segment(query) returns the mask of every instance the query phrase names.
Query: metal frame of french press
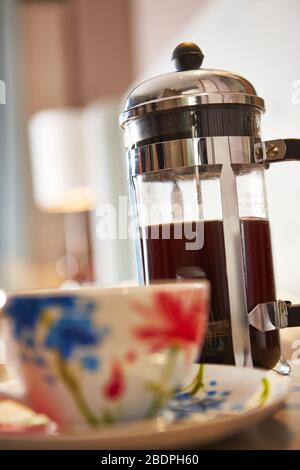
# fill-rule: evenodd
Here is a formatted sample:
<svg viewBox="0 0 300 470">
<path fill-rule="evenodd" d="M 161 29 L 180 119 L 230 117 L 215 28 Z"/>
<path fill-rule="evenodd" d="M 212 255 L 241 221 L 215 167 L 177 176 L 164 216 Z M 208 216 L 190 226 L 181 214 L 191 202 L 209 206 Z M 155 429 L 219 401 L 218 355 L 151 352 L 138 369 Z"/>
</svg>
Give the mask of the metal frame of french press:
<svg viewBox="0 0 300 470">
<path fill-rule="evenodd" d="M 249 324 L 262 333 L 290 326 L 300 326 L 300 306 L 281 300 L 259 304 L 249 313 L 247 307 L 244 277 L 242 242 L 240 234 L 240 221 L 235 166 L 261 164 L 266 166 L 272 162 L 287 160 L 300 160 L 300 140 L 293 139 L 262 142 L 258 127 L 252 135 L 244 134 L 237 136 L 214 136 L 171 139 L 136 146 L 128 145 L 127 166 L 129 180 L 138 175 L 168 169 L 178 170 L 185 167 L 207 168 L 211 165 L 220 167 L 220 182 L 223 217 L 223 224 L 230 305 L 233 348 L 236 365 L 249 367 L 252 363 Z M 219 70 L 219 75 L 229 87 L 232 80 L 238 80 L 244 91 L 222 92 L 204 92 L 177 95 L 154 99 L 151 94 L 146 98 L 138 94 L 136 96 L 137 101 L 129 95 L 125 110 L 120 117 L 120 123 L 123 128 L 137 119 L 153 113 L 159 113 L 172 110 L 211 105 L 246 105 L 258 112 L 264 112 L 264 100 L 257 95 L 251 84 L 241 77 Z M 178 72 L 200 69 L 204 55 L 194 43 L 182 43 L 174 50 L 172 58 Z M 283 357 L 276 366 L 279 373 L 288 374 L 290 369 Z"/>
</svg>

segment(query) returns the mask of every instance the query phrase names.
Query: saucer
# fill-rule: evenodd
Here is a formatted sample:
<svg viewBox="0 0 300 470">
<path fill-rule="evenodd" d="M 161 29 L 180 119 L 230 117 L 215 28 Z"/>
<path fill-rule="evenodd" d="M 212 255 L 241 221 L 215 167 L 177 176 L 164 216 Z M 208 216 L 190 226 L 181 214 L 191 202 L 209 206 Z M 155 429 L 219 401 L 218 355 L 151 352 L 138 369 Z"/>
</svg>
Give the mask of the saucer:
<svg viewBox="0 0 300 470">
<path fill-rule="evenodd" d="M 183 387 L 171 401 L 167 409 L 157 419 L 120 423 L 93 430 L 76 427 L 57 430 L 49 421 L 40 422 L 42 416 L 32 413 L 32 418 L 23 423 L 20 417 L 20 405 L 10 402 L 10 424 L 13 423 L 13 413 L 17 424 L 14 429 L 5 428 L 4 420 L 0 426 L 0 449 L 143 449 L 158 449 L 196 447 L 208 445 L 248 428 L 270 415 L 280 406 L 287 397 L 290 380 L 271 371 L 267 372 L 262 370 L 219 365 L 194 365 Z M 0 403 L 0 424 L 1 422 L 1 406 L 5 408 L 5 403 Z M 18 433 L 18 426 L 23 431 Z"/>
</svg>

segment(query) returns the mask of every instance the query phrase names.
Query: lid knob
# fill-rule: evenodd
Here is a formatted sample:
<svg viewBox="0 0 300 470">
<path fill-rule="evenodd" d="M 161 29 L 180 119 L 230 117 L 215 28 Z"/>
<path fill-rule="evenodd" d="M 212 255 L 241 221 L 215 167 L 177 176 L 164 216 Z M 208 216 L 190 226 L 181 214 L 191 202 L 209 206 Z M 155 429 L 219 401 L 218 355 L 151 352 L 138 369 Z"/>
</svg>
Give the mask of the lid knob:
<svg viewBox="0 0 300 470">
<path fill-rule="evenodd" d="M 201 67 L 204 57 L 204 56 L 201 50 L 195 43 L 189 42 L 183 42 L 178 45 L 174 50 L 172 56 L 172 61 L 175 61 L 175 67 L 177 71 L 181 71 L 197 69 Z"/>
</svg>

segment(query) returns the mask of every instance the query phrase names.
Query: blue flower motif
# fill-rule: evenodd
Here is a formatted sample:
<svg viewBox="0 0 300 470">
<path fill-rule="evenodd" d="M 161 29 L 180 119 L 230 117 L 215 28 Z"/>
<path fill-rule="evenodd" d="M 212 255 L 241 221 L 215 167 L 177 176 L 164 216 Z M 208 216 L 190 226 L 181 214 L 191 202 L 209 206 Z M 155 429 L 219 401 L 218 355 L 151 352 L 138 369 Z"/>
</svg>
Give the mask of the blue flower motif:
<svg viewBox="0 0 300 470">
<path fill-rule="evenodd" d="M 57 381 L 55 377 L 51 375 L 48 375 L 44 376 L 44 378 L 45 382 L 49 384 L 50 385 L 54 385 Z"/>
<path fill-rule="evenodd" d="M 99 358 L 96 356 L 84 356 L 81 360 L 82 366 L 86 369 L 93 372 L 97 371 L 99 367 L 99 362 L 100 364 Z"/>
<path fill-rule="evenodd" d="M 47 363 L 45 359 L 41 356 L 37 356 L 35 359 L 35 364 L 40 367 L 44 367 L 47 366 Z"/>
<path fill-rule="evenodd" d="M 217 394 L 217 391 L 215 390 L 211 390 L 207 391 L 207 396 L 211 396 L 209 397 L 214 396 Z"/>
<path fill-rule="evenodd" d="M 43 312 L 45 308 L 56 306 L 65 309 L 73 309 L 76 301 L 75 297 L 71 296 L 41 297 L 28 296 L 13 297 L 9 299 L 6 308 L 6 313 L 12 318 L 14 326 L 14 333 L 17 339 L 22 339 L 23 333 L 27 333 L 34 330 L 40 316 Z M 33 340 L 28 339 L 28 335 L 26 335 L 27 339 L 26 342 L 29 347 L 33 347 L 34 343 Z M 88 311 L 92 308 L 91 304 L 86 306 Z"/>
<path fill-rule="evenodd" d="M 226 397 L 230 395 L 231 393 L 231 391 L 229 390 L 225 390 L 221 392 L 220 395 L 224 397 Z"/>
<path fill-rule="evenodd" d="M 169 406 L 170 410 L 175 413 L 177 419 L 181 419 L 182 417 L 186 417 L 191 415 L 194 413 L 204 413 L 207 411 L 212 410 L 217 411 L 223 407 L 226 403 L 227 397 L 231 394 L 230 390 L 218 391 L 215 387 L 217 386 L 217 382 L 213 380 L 208 383 L 211 388 L 204 390 L 205 394 L 205 397 L 195 395 L 195 396 L 188 392 L 180 392 L 175 395 Z"/>
<path fill-rule="evenodd" d="M 179 413 L 181 414 L 183 413 L 189 415 L 195 413 L 204 412 L 211 409 L 218 410 L 224 403 L 224 399 L 212 398 L 207 398 L 202 399 L 198 399 L 193 398 L 192 400 L 188 399 L 184 400 L 185 399 L 179 401 L 173 400 L 170 404 L 169 409 L 177 414 Z"/>
<path fill-rule="evenodd" d="M 187 392 L 180 392 L 176 394 L 174 398 L 177 400 L 185 401 L 191 399 L 192 401 L 193 397 L 191 394 L 192 393 Z"/>
<path fill-rule="evenodd" d="M 233 411 L 243 411 L 245 407 L 243 403 L 236 403 L 232 408 Z"/>
<path fill-rule="evenodd" d="M 30 348 L 34 348 L 35 347 L 35 343 L 34 338 L 30 337 L 27 337 L 24 341 L 26 345 Z"/>
<path fill-rule="evenodd" d="M 95 346 L 99 343 L 103 336 L 93 325 L 90 318 L 74 316 L 64 316 L 58 320 L 51 328 L 46 339 L 46 346 L 56 350 L 64 360 L 70 359 L 76 347 L 81 346 Z"/>
<path fill-rule="evenodd" d="M 33 348 L 35 345 L 34 339 L 35 329 L 41 316 L 42 316 L 46 309 L 53 307 L 57 308 L 59 312 L 59 317 L 57 320 L 53 319 L 53 324 L 51 325 L 44 341 L 45 346 L 57 351 L 62 359 L 67 360 L 71 358 L 76 347 L 86 347 L 98 345 L 108 333 L 108 328 L 102 328 L 100 331 L 92 322 L 92 314 L 95 307 L 95 303 L 82 298 L 70 295 L 60 295 L 62 296 L 41 297 L 29 296 L 15 297 L 9 300 L 6 311 L 13 321 L 15 336 L 27 346 Z M 95 357 L 86 357 L 82 362 L 85 368 L 89 370 L 96 370 L 99 365 Z M 35 361 L 37 365 L 44 367 L 45 363 L 39 359 Z"/>
</svg>

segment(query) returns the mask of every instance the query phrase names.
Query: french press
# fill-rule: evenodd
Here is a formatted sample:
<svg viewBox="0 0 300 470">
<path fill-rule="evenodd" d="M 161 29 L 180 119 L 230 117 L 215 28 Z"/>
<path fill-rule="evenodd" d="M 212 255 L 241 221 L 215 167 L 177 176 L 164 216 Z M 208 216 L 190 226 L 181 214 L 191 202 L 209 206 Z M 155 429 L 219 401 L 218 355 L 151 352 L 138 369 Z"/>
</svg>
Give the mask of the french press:
<svg viewBox="0 0 300 470">
<path fill-rule="evenodd" d="M 124 112 L 120 115 L 120 123 L 124 131 L 130 194 L 135 205 L 139 236 L 136 241 L 137 266 L 140 282 L 147 283 L 169 279 L 186 279 L 206 276 L 211 282 L 211 315 L 201 362 L 257 366 L 277 369 L 285 374 L 289 367 L 281 358 L 279 328 L 300 324 L 300 309 L 276 298 L 265 183 L 265 172 L 270 162 L 299 157 L 299 144 L 293 140 L 262 143 L 260 133 L 261 116 L 265 110 L 264 101 L 256 93 L 252 85 L 244 78 L 226 71 L 200 68 L 204 57 L 198 46 L 192 43 L 182 43 L 174 50 L 172 58 L 177 71 L 155 77 L 137 86 L 127 98 Z"/>
</svg>

